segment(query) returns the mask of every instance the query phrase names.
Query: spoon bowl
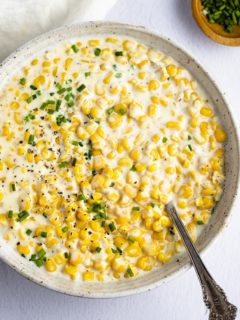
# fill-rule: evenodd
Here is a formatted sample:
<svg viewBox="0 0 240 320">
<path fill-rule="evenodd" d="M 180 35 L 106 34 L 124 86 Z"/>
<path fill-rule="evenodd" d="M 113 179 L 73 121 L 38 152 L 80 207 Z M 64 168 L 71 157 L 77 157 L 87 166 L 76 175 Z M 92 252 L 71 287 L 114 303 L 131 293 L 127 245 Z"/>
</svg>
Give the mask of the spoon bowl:
<svg viewBox="0 0 240 320">
<path fill-rule="evenodd" d="M 194 18 L 201 29 L 208 37 L 214 41 L 227 46 L 240 46 L 240 25 L 238 26 L 234 26 L 233 28 L 233 32 L 229 33 L 225 31 L 222 25 L 215 23 L 210 23 L 207 18 L 203 13 L 203 7 L 201 3 L 201 0 L 192 0 L 192 13 Z"/>
</svg>

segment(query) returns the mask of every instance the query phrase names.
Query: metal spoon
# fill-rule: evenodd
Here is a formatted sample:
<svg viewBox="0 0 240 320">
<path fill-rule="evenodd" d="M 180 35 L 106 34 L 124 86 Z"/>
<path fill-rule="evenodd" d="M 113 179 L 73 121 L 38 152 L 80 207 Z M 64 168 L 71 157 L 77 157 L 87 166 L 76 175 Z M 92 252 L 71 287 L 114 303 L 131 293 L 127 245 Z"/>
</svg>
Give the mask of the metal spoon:
<svg viewBox="0 0 240 320">
<path fill-rule="evenodd" d="M 226 295 L 222 289 L 215 281 L 209 273 L 206 268 L 195 248 L 181 220 L 178 215 L 175 207 L 171 201 L 166 206 L 166 210 L 171 218 L 175 224 L 178 231 L 183 241 L 188 252 L 194 267 L 196 271 L 201 285 L 203 294 L 203 299 L 205 304 L 210 311 L 209 320 L 232 320 L 236 318 L 237 314 L 237 308 L 232 304 L 228 301 Z"/>
</svg>

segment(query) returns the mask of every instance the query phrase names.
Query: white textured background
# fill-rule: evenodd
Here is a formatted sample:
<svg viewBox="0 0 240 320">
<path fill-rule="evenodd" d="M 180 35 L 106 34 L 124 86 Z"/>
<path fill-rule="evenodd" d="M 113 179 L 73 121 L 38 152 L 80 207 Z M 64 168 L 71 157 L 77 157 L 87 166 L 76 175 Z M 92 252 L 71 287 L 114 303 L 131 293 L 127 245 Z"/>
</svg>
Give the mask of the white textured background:
<svg viewBox="0 0 240 320">
<path fill-rule="evenodd" d="M 0 320 L 63 320 L 124 320 L 156 320 L 201 320 L 208 319 L 205 307 L 203 306 L 200 288 L 196 276 L 192 270 L 155 290 L 135 296 L 110 300 L 92 300 L 70 297 L 47 290 L 28 281 L 13 271 L 6 264 L 0 263 Z M 209 72 L 211 76 L 215 79 L 226 96 L 238 127 L 240 118 L 240 48 L 224 47 L 214 43 L 206 38 L 197 27 L 191 16 L 191 0 L 119 0 L 106 16 L 106 20 L 119 21 L 147 26 L 165 36 L 169 37 L 195 57 Z M 240 308 L 240 201 L 237 201 L 229 227 L 212 246 L 204 256 L 205 261 L 211 272 L 228 294 L 230 300 Z M 23 6 L 25 1 L 21 1 Z"/>
</svg>

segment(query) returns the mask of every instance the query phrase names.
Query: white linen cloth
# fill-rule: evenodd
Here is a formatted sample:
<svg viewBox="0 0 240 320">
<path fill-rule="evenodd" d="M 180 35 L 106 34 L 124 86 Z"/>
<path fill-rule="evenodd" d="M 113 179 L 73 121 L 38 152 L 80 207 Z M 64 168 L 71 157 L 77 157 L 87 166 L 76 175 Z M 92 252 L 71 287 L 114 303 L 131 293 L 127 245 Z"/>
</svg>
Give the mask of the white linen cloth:
<svg viewBox="0 0 240 320">
<path fill-rule="evenodd" d="M 0 0 L 0 62 L 15 49 L 30 39 L 44 32 L 62 25 L 67 24 L 90 20 L 100 20 L 104 18 L 107 13 L 113 6 L 117 0 Z"/>
</svg>

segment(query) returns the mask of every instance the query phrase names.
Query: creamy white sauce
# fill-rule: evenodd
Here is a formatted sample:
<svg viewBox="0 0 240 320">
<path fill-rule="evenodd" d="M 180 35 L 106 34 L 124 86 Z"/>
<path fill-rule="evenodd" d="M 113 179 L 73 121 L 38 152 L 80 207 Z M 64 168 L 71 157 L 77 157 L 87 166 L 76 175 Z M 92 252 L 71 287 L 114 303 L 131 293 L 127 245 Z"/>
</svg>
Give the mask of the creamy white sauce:
<svg viewBox="0 0 240 320">
<path fill-rule="evenodd" d="M 147 219 L 157 220 L 165 217 L 164 204 L 171 200 L 175 202 L 185 224 L 193 223 L 194 229 L 190 232 L 194 240 L 202 230 L 202 226 L 197 224 L 194 214 L 202 222 L 201 214 L 205 212 L 207 223 L 212 207 L 202 209 L 195 204 L 202 195 L 203 188 L 208 185 L 215 190 L 215 199 L 212 206 L 221 194 L 221 184 L 223 180 L 222 167 L 208 175 L 200 173 L 202 166 L 209 164 L 222 144 L 214 139 L 214 133 L 218 124 L 216 116 L 206 117 L 200 114 L 201 108 L 210 106 L 206 96 L 187 70 L 183 69 L 179 75 L 170 76 L 167 72 L 166 66 L 173 65 L 179 70 L 179 64 L 170 57 L 164 57 L 162 53 L 137 44 L 133 39 L 128 51 L 122 49 L 122 43 L 126 38 L 117 35 L 118 43 L 106 42 L 107 36 L 95 37 L 102 42 L 95 46 L 89 46 L 88 42 L 91 38 L 83 37 L 76 53 L 70 46 L 79 42 L 76 39 L 47 50 L 31 60 L 38 59 L 38 64 L 29 62 L 7 81 L 0 93 L 0 127 L 2 131 L 0 138 L 0 159 L 3 163 L 3 168 L 0 172 L 0 191 L 5 195 L 0 203 L 0 209 L 3 216 L 11 209 L 16 216 L 0 224 L 1 236 L 6 237 L 10 246 L 16 247 L 16 243 L 31 248 L 27 258 L 36 253 L 36 243 L 42 243 L 48 259 L 58 254 L 66 252 L 74 261 L 81 254 L 82 260 L 77 266 L 78 270 L 72 278 L 81 279 L 81 274 L 87 270 L 93 271 L 96 281 L 99 274 L 105 281 L 126 275 L 126 271 L 118 272 L 106 266 L 113 265 L 106 250 L 117 247 L 112 243 L 115 236 L 125 237 L 127 244 L 122 248 L 123 254 L 115 253 L 119 264 L 123 263 L 132 269 L 135 277 L 144 272 L 134 264 L 142 255 L 150 255 L 151 267 L 159 267 L 161 260 L 157 254 L 152 254 L 153 243 L 159 246 L 161 252 L 168 256 L 182 249 L 177 232 L 163 224 L 159 231 L 146 227 Z M 106 233 L 98 239 L 102 251 L 96 252 L 88 243 L 86 252 L 80 250 L 85 240 L 77 238 L 71 241 L 70 249 L 66 243 L 66 239 L 59 239 L 56 229 L 49 219 L 54 216 L 61 220 L 60 229 L 68 226 L 67 237 L 72 229 L 78 232 L 84 225 L 78 228 L 74 225 L 80 221 L 74 216 L 73 221 L 67 221 L 68 215 L 66 200 L 82 193 L 88 198 L 95 192 L 102 194 L 102 201 L 106 202 L 108 219 L 116 224 L 117 231 Z M 49 225 L 53 227 L 52 235 L 60 241 L 52 247 L 46 247 L 46 238 L 35 234 L 35 229 L 42 225 Z M 130 236 L 137 240 L 141 235 L 145 242 L 141 248 L 141 254 L 135 258 L 125 254 L 126 247 L 133 244 L 127 240 Z M 122 171 L 117 179 L 110 177 L 108 186 L 97 183 L 98 174 L 108 176 L 104 171 L 108 165 L 111 169 L 121 167 Z M 131 160 L 131 166 L 120 166 L 119 159 L 126 158 L 137 147 L 142 155 L 138 161 Z M 93 174 L 92 162 L 99 166 L 103 157 L 105 163 L 100 170 L 95 170 L 92 180 L 85 187 L 76 176 L 77 166 L 84 182 Z M 102 127 L 105 135 L 90 145 L 91 135 L 87 131 L 90 125 L 94 128 L 93 133 Z M 125 189 L 127 184 L 136 194 L 141 191 L 146 200 L 138 201 L 128 196 Z M 40 108 L 48 100 L 62 100 L 59 111 L 49 114 L 45 110 L 56 108 L 56 103 Z M 77 211 L 85 211 L 91 220 L 97 214 L 89 211 L 84 201 L 79 201 Z M 84 107 L 90 109 L 97 106 L 99 113 L 98 117 L 88 116 L 82 111 Z M 115 111 L 109 115 L 107 110 L 120 103 L 125 104 L 124 114 Z M 188 198 L 183 198 L 180 188 L 188 184 L 192 189 L 192 195 Z M 46 201 L 46 207 L 49 211 L 44 216 L 39 208 L 39 199 L 42 195 Z M 208 132 L 205 144 L 198 144 L 205 141 L 200 129 L 201 122 L 207 122 Z M 45 81 L 36 90 L 29 87 L 35 83 L 38 75 L 44 75 Z M 24 222 L 16 222 L 17 215 L 24 210 L 30 214 Z M 129 219 L 128 226 L 124 232 L 117 221 L 120 217 Z M 27 153 L 32 153 L 35 159 L 42 156 L 45 150 L 48 158 L 30 162 L 27 158 Z M 26 142 L 25 133 L 27 129 L 34 137 L 34 146 Z M 121 153 L 116 150 L 124 138 L 128 139 L 129 148 L 122 148 Z M 150 80 L 157 80 L 159 88 L 150 92 L 148 88 Z M 116 116 L 121 118 L 121 125 L 115 128 L 109 126 Z M 156 115 L 152 117 L 147 114 L 151 103 L 157 107 Z M 64 205 L 59 207 L 52 203 L 54 195 L 62 199 Z M 176 145 L 176 156 L 170 156 L 167 147 L 172 144 Z M 166 127 L 167 122 L 179 122 L 180 130 Z M 139 207 L 141 219 L 133 219 L 133 207 Z M 167 102 L 167 106 L 152 101 L 152 95 Z M 159 195 L 157 200 L 151 194 L 155 185 L 159 187 Z M 109 195 L 115 192 L 120 199 L 120 203 L 109 199 Z M 23 97 L 22 93 L 37 97 L 28 103 Z M 56 126 L 56 118 L 62 115 L 66 122 Z M 88 156 L 89 150 L 100 150 L 100 155 Z M 140 173 L 136 168 L 138 162 L 147 167 Z M 98 263 L 103 263 L 103 270 L 97 270 L 93 267 Z M 161 232 L 167 234 L 163 239 L 153 238 Z M 154 173 L 147 170 L 151 164 L 157 165 Z M 198 123 L 195 127 L 190 124 L 195 114 Z M 186 209 L 180 206 L 178 201 L 187 201 Z M 187 83 L 182 82 L 177 84 L 175 78 L 187 79 Z M 62 273 L 63 265 L 57 263 L 57 272 Z M 26 78 L 26 85 L 18 84 L 21 78 Z M 11 102 L 17 102 L 20 106 L 14 110 Z M 25 119 L 33 113 L 35 118 L 25 122 Z M 108 83 L 103 82 L 111 72 L 112 76 Z M 24 155 L 19 155 L 19 147 L 24 147 Z M 114 149 L 116 156 L 112 159 L 108 156 Z M 165 173 L 168 167 L 173 167 L 173 173 Z M 145 92 L 139 91 L 138 86 L 146 86 Z M 10 190 L 10 183 L 14 183 L 16 191 Z M 96 48 L 101 48 L 100 56 L 95 54 Z M 209 137 L 213 138 L 215 146 L 211 147 Z M 72 59 L 70 66 L 66 69 L 66 61 Z M 73 141 L 81 142 L 81 146 L 72 145 Z M 196 176 L 193 180 L 189 171 L 194 171 Z M 26 208 L 26 199 L 30 200 L 30 208 Z M 33 230 L 30 236 L 25 234 L 27 229 Z M 116 56 L 115 51 L 122 52 L 123 56 Z M 67 89 L 61 94 L 56 93 L 62 88 Z M 19 229 L 25 236 L 24 240 L 19 235 Z M 84 88 L 80 93 L 77 89 L 84 84 Z M 67 95 L 72 93 L 74 97 L 67 100 Z M 147 61 L 145 66 L 139 66 L 143 60 Z M 8 134 L 4 134 L 4 127 L 8 127 Z M 7 159 L 12 163 L 12 167 L 5 163 Z M 159 135 L 159 140 L 154 140 L 153 135 Z M 186 160 L 190 162 L 188 166 L 182 163 Z M 142 80 L 139 73 L 146 73 Z M 119 93 L 112 93 L 116 86 Z M 16 124 L 16 116 L 22 123 Z M 85 138 L 79 138 L 83 133 L 87 134 Z M 87 226 L 88 230 L 93 234 L 94 230 Z M 212 178 L 220 183 L 214 185 Z M 73 106 L 68 106 L 69 101 L 73 101 Z M 57 180 L 49 181 L 53 175 Z M 193 152 L 191 160 L 187 156 Z M 55 87 L 57 83 L 61 84 L 60 88 Z M 176 242 L 180 248 L 176 250 Z M 75 167 L 72 161 L 77 161 Z M 154 202 L 154 208 L 149 204 Z M 144 121 L 139 120 L 144 116 Z M 158 154 L 156 159 L 155 150 Z"/>
</svg>

